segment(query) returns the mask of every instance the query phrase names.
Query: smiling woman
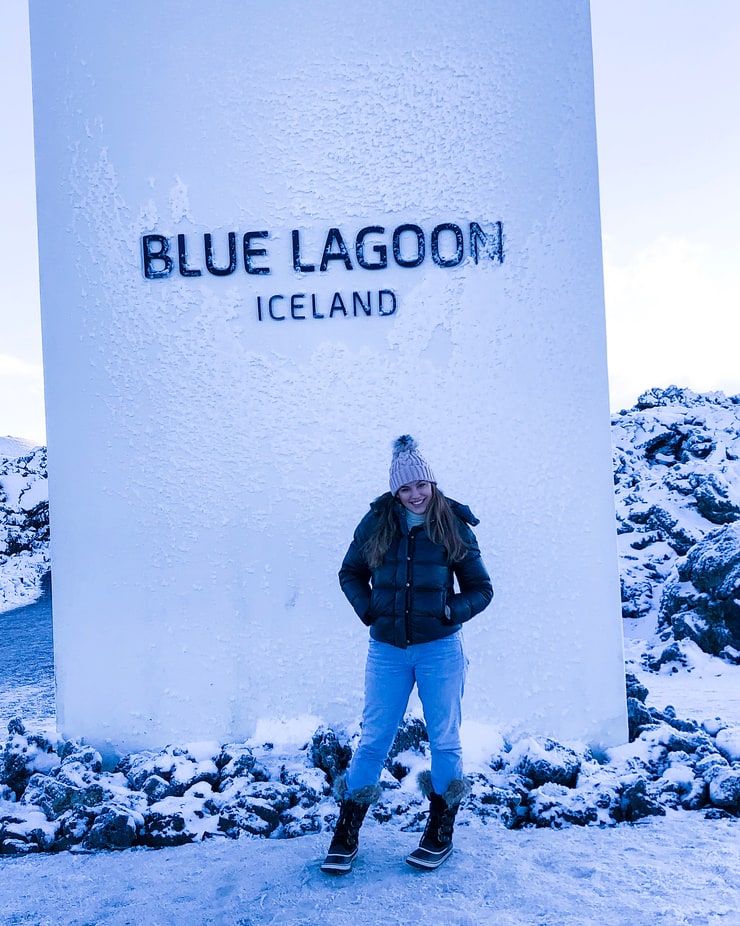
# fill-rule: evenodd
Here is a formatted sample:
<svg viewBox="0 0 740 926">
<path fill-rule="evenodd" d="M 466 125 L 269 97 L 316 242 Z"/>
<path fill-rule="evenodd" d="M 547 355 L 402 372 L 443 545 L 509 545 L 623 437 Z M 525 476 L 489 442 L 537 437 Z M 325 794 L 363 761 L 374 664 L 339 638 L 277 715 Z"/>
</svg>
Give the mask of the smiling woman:
<svg viewBox="0 0 740 926">
<path fill-rule="evenodd" d="M 415 868 L 436 869 L 452 852 L 452 835 L 457 809 L 470 788 L 463 776 L 460 735 L 461 705 L 467 666 L 460 627 L 490 604 L 494 592 L 471 527 L 479 523 L 468 508 L 445 497 L 437 487 L 435 476 L 411 435 L 404 435 L 395 440 L 389 477 L 390 491 L 376 500 L 356 531 L 339 573 L 341 588 L 362 622 L 370 628 L 361 740 L 345 775 L 336 788 L 341 813 L 322 870 L 330 874 L 348 873 L 358 852 L 359 830 L 371 804 L 379 797 L 381 772 L 415 685 L 421 699 L 431 754 L 431 770 L 420 775 L 421 790 L 430 800 L 429 818 L 419 846 L 405 860 Z"/>
<path fill-rule="evenodd" d="M 415 514 L 420 516 L 424 514 L 433 496 L 433 483 L 425 480 L 418 480 L 402 486 L 398 489 L 397 496 L 407 510 Z"/>
</svg>

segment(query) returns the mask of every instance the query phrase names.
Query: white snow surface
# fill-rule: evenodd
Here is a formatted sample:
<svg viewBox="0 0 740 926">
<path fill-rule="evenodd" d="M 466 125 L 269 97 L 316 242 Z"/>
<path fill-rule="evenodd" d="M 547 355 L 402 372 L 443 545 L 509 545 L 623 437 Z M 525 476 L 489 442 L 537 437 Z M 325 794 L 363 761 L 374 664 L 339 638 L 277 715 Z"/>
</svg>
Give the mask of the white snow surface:
<svg viewBox="0 0 740 926">
<path fill-rule="evenodd" d="M 0 458 L 11 458 L 18 457 L 33 450 L 36 445 L 31 440 L 10 436 L 0 437 Z"/>
<path fill-rule="evenodd" d="M 435 873 L 415 872 L 403 860 L 418 836 L 370 821 L 362 830 L 362 851 L 350 875 L 339 878 L 324 877 L 318 868 L 327 844 L 326 836 L 309 836 L 291 840 L 215 840 L 174 849 L 129 851 L 113 854 L 39 856 L 0 859 L 0 906 L 3 924 L 141 926 L 256 926 L 263 923 L 284 926 L 330 926 L 433 923 L 446 926 L 688 926 L 736 926 L 740 921 L 740 859 L 737 852 L 737 823 L 705 820 L 695 814 L 676 814 L 660 820 L 608 829 L 576 827 L 561 831 L 543 829 L 516 831 L 490 826 L 458 828 L 454 855 Z"/>
</svg>

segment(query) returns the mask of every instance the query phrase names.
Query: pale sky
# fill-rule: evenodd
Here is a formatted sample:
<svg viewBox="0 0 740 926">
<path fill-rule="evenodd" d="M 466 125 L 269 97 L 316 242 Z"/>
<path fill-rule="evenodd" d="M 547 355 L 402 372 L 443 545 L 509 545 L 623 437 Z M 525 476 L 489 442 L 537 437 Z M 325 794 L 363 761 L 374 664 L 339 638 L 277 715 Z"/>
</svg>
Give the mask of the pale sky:
<svg viewBox="0 0 740 926">
<path fill-rule="evenodd" d="M 740 366 L 735 338 L 740 314 L 740 123 L 737 100 L 740 95 L 740 2 L 733 0 L 591 0 L 592 12 L 611 404 L 613 410 L 631 406 L 645 388 L 675 384 L 703 392 L 719 389 L 729 394 L 740 393 Z M 45 440 L 36 242 L 29 40 L 26 0 L 0 0 L 0 124 L 6 127 L 0 155 L 0 251 L 4 267 L 0 281 L 0 434 Z"/>
</svg>

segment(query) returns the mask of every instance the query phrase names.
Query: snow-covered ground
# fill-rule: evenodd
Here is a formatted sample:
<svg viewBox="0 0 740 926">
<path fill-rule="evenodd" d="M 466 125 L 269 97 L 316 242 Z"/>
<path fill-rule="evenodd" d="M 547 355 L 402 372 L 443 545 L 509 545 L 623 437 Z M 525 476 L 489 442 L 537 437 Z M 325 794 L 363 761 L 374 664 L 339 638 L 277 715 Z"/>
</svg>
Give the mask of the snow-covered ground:
<svg viewBox="0 0 740 926">
<path fill-rule="evenodd" d="M 633 672 L 650 690 L 649 703 L 662 709 L 667 705 L 673 705 L 679 717 L 689 717 L 700 721 L 711 718 L 719 717 L 729 725 L 740 727 L 740 668 L 702 652 L 698 647 L 690 643 L 683 646 L 682 650 L 686 656 L 688 665 L 674 673 L 670 667 L 657 673 L 646 671 L 641 661 L 646 650 L 652 643 L 652 637 L 641 637 L 634 636 L 638 629 L 627 626 L 629 636 L 625 636 L 625 660 L 627 671 Z"/>
<path fill-rule="evenodd" d="M 0 627 L 4 643 L 0 649 L 0 729 L 4 734 L 7 721 L 14 716 L 23 716 L 29 718 L 29 726 L 42 731 L 53 730 L 55 719 L 54 692 L 53 641 L 51 611 L 51 596 L 47 588 L 46 594 L 31 605 L 0 612 Z"/>
<path fill-rule="evenodd" d="M 322 875 L 318 867 L 327 842 L 325 836 L 308 836 L 292 840 L 217 840 L 170 849 L 0 859 L 0 921 L 4 924 L 91 926 L 222 926 L 346 926 L 431 923 L 448 926 L 736 926 L 740 921 L 740 865 L 737 824 L 726 820 L 705 820 L 695 814 L 676 814 L 656 821 L 607 829 L 574 827 L 566 830 L 535 829 L 514 831 L 495 826 L 459 827 L 453 857 L 435 873 L 416 872 L 402 861 L 415 842 L 414 835 L 370 821 L 362 830 L 362 851 L 353 871 L 340 879 Z"/>
</svg>

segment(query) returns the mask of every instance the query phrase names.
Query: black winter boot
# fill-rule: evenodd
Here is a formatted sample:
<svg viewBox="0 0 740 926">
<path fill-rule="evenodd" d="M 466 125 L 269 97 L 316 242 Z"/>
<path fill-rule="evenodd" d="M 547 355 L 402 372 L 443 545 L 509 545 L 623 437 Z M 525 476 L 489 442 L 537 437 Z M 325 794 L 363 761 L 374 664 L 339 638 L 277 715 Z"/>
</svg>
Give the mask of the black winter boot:
<svg viewBox="0 0 740 926">
<path fill-rule="evenodd" d="M 379 787 L 367 787 L 354 792 L 351 797 L 346 796 L 341 799 L 339 816 L 327 855 L 321 866 L 323 872 L 331 874 L 344 874 L 350 871 L 354 860 L 358 853 L 359 831 L 369 808 L 379 795 L 380 791 Z M 339 785 L 340 793 L 347 790 L 342 780 Z"/>
<path fill-rule="evenodd" d="M 453 848 L 452 840 L 455 818 L 461 802 L 470 791 L 469 785 L 462 778 L 451 783 L 443 796 L 431 791 L 431 779 L 428 773 L 420 775 L 420 785 L 430 801 L 430 809 L 425 830 L 420 841 L 419 847 L 407 856 L 406 862 L 414 867 L 426 870 L 436 869 L 447 859 Z"/>
</svg>

